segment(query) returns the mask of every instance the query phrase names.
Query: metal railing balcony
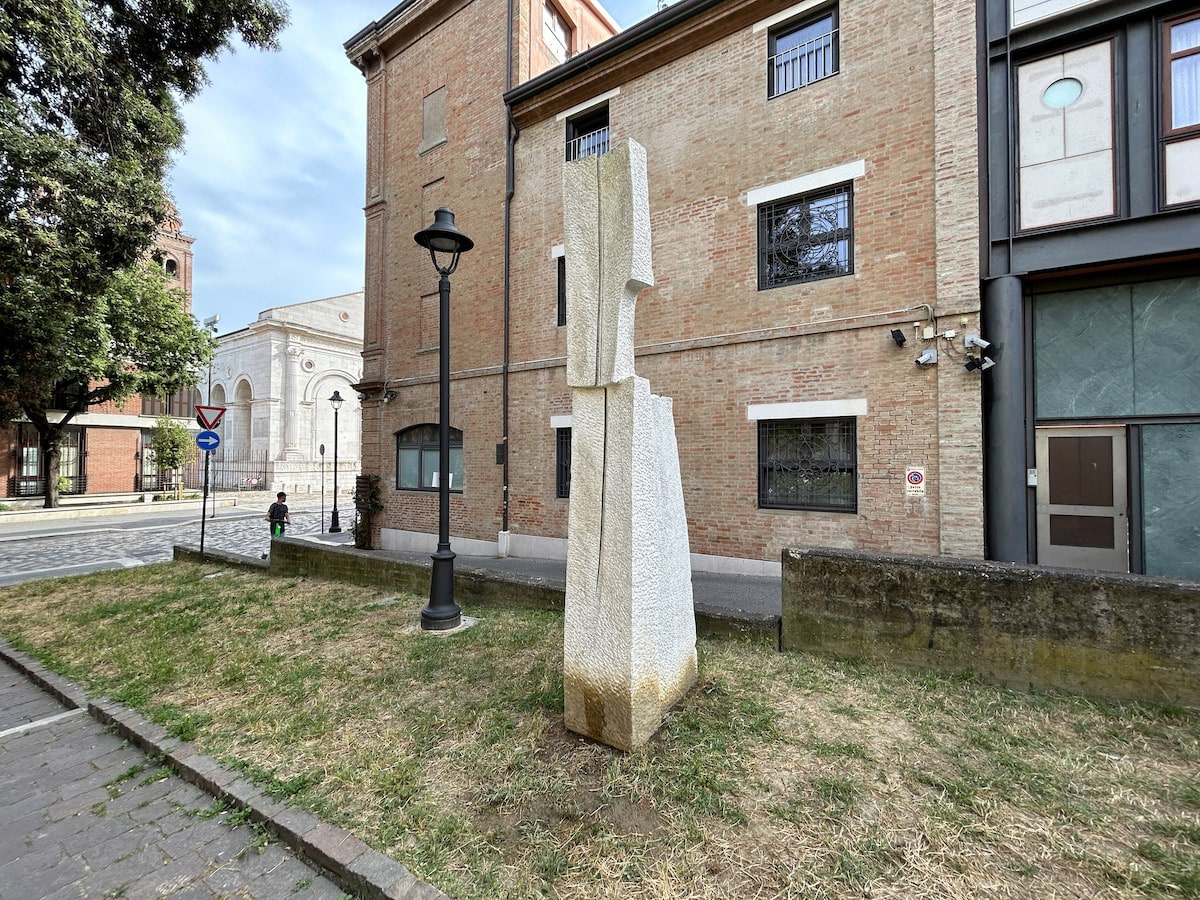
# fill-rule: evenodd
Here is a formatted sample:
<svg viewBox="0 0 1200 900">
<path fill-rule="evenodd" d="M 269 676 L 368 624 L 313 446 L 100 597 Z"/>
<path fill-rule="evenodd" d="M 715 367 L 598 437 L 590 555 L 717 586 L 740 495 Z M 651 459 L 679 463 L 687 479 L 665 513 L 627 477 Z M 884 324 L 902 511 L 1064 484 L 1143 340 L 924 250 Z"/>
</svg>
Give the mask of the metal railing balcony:
<svg viewBox="0 0 1200 900">
<path fill-rule="evenodd" d="M 816 38 L 785 50 L 769 58 L 768 63 L 771 80 L 770 96 L 776 96 L 799 88 L 837 73 L 836 43 L 838 30 L 835 29 Z"/>
<path fill-rule="evenodd" d="M 607 126 L 603 128 L 581 136 L 567 143 L 567 161 L 571 161 L 606 154 L 610 148 L 609 141 L 609 130 Z"/>
</svg>

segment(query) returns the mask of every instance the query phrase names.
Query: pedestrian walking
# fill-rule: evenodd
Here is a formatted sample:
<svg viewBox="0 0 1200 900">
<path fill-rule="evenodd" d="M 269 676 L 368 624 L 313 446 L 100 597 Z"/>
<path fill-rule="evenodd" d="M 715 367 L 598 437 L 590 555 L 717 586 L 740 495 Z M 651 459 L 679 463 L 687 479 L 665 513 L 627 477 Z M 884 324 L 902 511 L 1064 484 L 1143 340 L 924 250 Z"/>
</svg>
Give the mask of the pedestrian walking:
<svg viewBox="0 0 1200 900">
<path fill-rule="evenodd" d="M 271 537 L 276 538 L 283 537 L 287 526 L 291 524 L 288 507 L 286 502 L 287 496 L 285 492 L 278 492 L 276 501 L 269 508 L 265 520 L 269 521 Z"/>
</svg>

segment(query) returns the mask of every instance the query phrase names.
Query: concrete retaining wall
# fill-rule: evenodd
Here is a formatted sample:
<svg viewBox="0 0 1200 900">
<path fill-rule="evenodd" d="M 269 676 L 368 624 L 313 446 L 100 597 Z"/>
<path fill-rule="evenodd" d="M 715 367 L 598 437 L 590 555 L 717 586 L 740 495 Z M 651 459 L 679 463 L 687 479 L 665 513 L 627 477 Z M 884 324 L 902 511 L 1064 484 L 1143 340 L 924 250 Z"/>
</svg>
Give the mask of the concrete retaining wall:
<svg viewBox="0 0 1200 900">
<path fill-rule="evenodd" d="M 293 538 L 272 541 L 269 568 L 270 575 L 285 577 L 313 577 L 379 587 L 390 591 L 428 596 L 432 562 L 416 563 L 345 545 L 331 547 Z M 565 586 L 562 582 L 512 573 L 468 567 L 460 563 L 455 566 L 455 600 L 467 615 L 485 615 L 478 607 L 492 602 L 512 606 L 563 610 L 565 601 Z M 778 620 L 775 616 L 729 615 L 696 611 L 697 632 L 712 635 L 743 638 L 766 643 L 773 647 L 778 646 Z M 210 559 L 234 565 L 259 566 L 268 564 L 254 559 L 211 551 L 206 554 Z M 199 550 L 193 546 L 175 545 L 175 558 L 199 561 Z"/>
<path fill-rule="evenodd" d="M 1013 687 L 1054 688 L 1098 698 L 1200 706 L 1200 583 L 982 562 L 792 547 L 783 552 L 782 648 L 857 657 L 946 672 L 974 673 Z"/>
</svg>

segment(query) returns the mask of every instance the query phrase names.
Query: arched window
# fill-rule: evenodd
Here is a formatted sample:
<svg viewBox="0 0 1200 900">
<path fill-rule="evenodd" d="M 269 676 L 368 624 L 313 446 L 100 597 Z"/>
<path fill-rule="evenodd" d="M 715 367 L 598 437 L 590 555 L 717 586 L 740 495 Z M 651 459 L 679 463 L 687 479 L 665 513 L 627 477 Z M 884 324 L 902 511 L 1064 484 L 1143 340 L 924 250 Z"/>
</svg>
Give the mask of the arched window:
<svg viewBox="0 0 1200 900">
<path fill-rule="evenodd" d="M 438 489 L 439 428 L 437 424 L 422 424 L 405 429 L 397 434 L 396 455 L 397 488 L 404 490 L 423 490 L 434 491 Z M 450 491 L 461 493 L 464 487 L 463 460 L 463 440 L 461 430 L 451 428 L 449 444 Z"/>
<path fill-rule="evenodd" d="M 169 257 L 164 260 L 164 268 L 168 276 L 173 278 L 178 277 L 178 262 L 174 259 Z"/>
</svg>

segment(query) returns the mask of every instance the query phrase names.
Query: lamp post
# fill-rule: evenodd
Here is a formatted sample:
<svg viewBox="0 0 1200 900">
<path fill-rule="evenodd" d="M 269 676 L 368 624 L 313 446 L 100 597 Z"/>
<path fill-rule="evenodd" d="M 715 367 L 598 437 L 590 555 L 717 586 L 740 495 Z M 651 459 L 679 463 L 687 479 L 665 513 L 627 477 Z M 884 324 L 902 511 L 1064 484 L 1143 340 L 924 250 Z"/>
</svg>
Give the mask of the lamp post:
<svg viewBox="0 0 1200 900">
<path fill-rule="evenodd" d="M 449 453 L 450 389 L 450 275 L 456 270 L 461 254 L 473 248 L 474 242 L 457 229 L 450 209 L 443 207 L 436 210 L 433 224 L 413 236 L 417 244 L 429 250 L 432 262 L 439 275 L 439 452 L 438 475 L 439 505 L 439 529 L 437 550 L 432 556 L 433 563 L 430 592 L 430 604 L 421 611 L 421 627 L 425 630 L 441 631 L 456 628 L 461 622 L 461 610 L 454 601 L 453 575 L 455 555 L 450 548 L 449 533 L 449 504 L 450 474 Z"/>
<path fill-rule="evenodd" d="M 337 485 L 338 471 L 338 413 L 344 401 L 339 391 L 335 390 L 329 401 L 334 413 L 333 467 L 333 503 L 329 529 L 329 533 L 338 533 L 342 531 L 339 521 Z"/>
</svg>

